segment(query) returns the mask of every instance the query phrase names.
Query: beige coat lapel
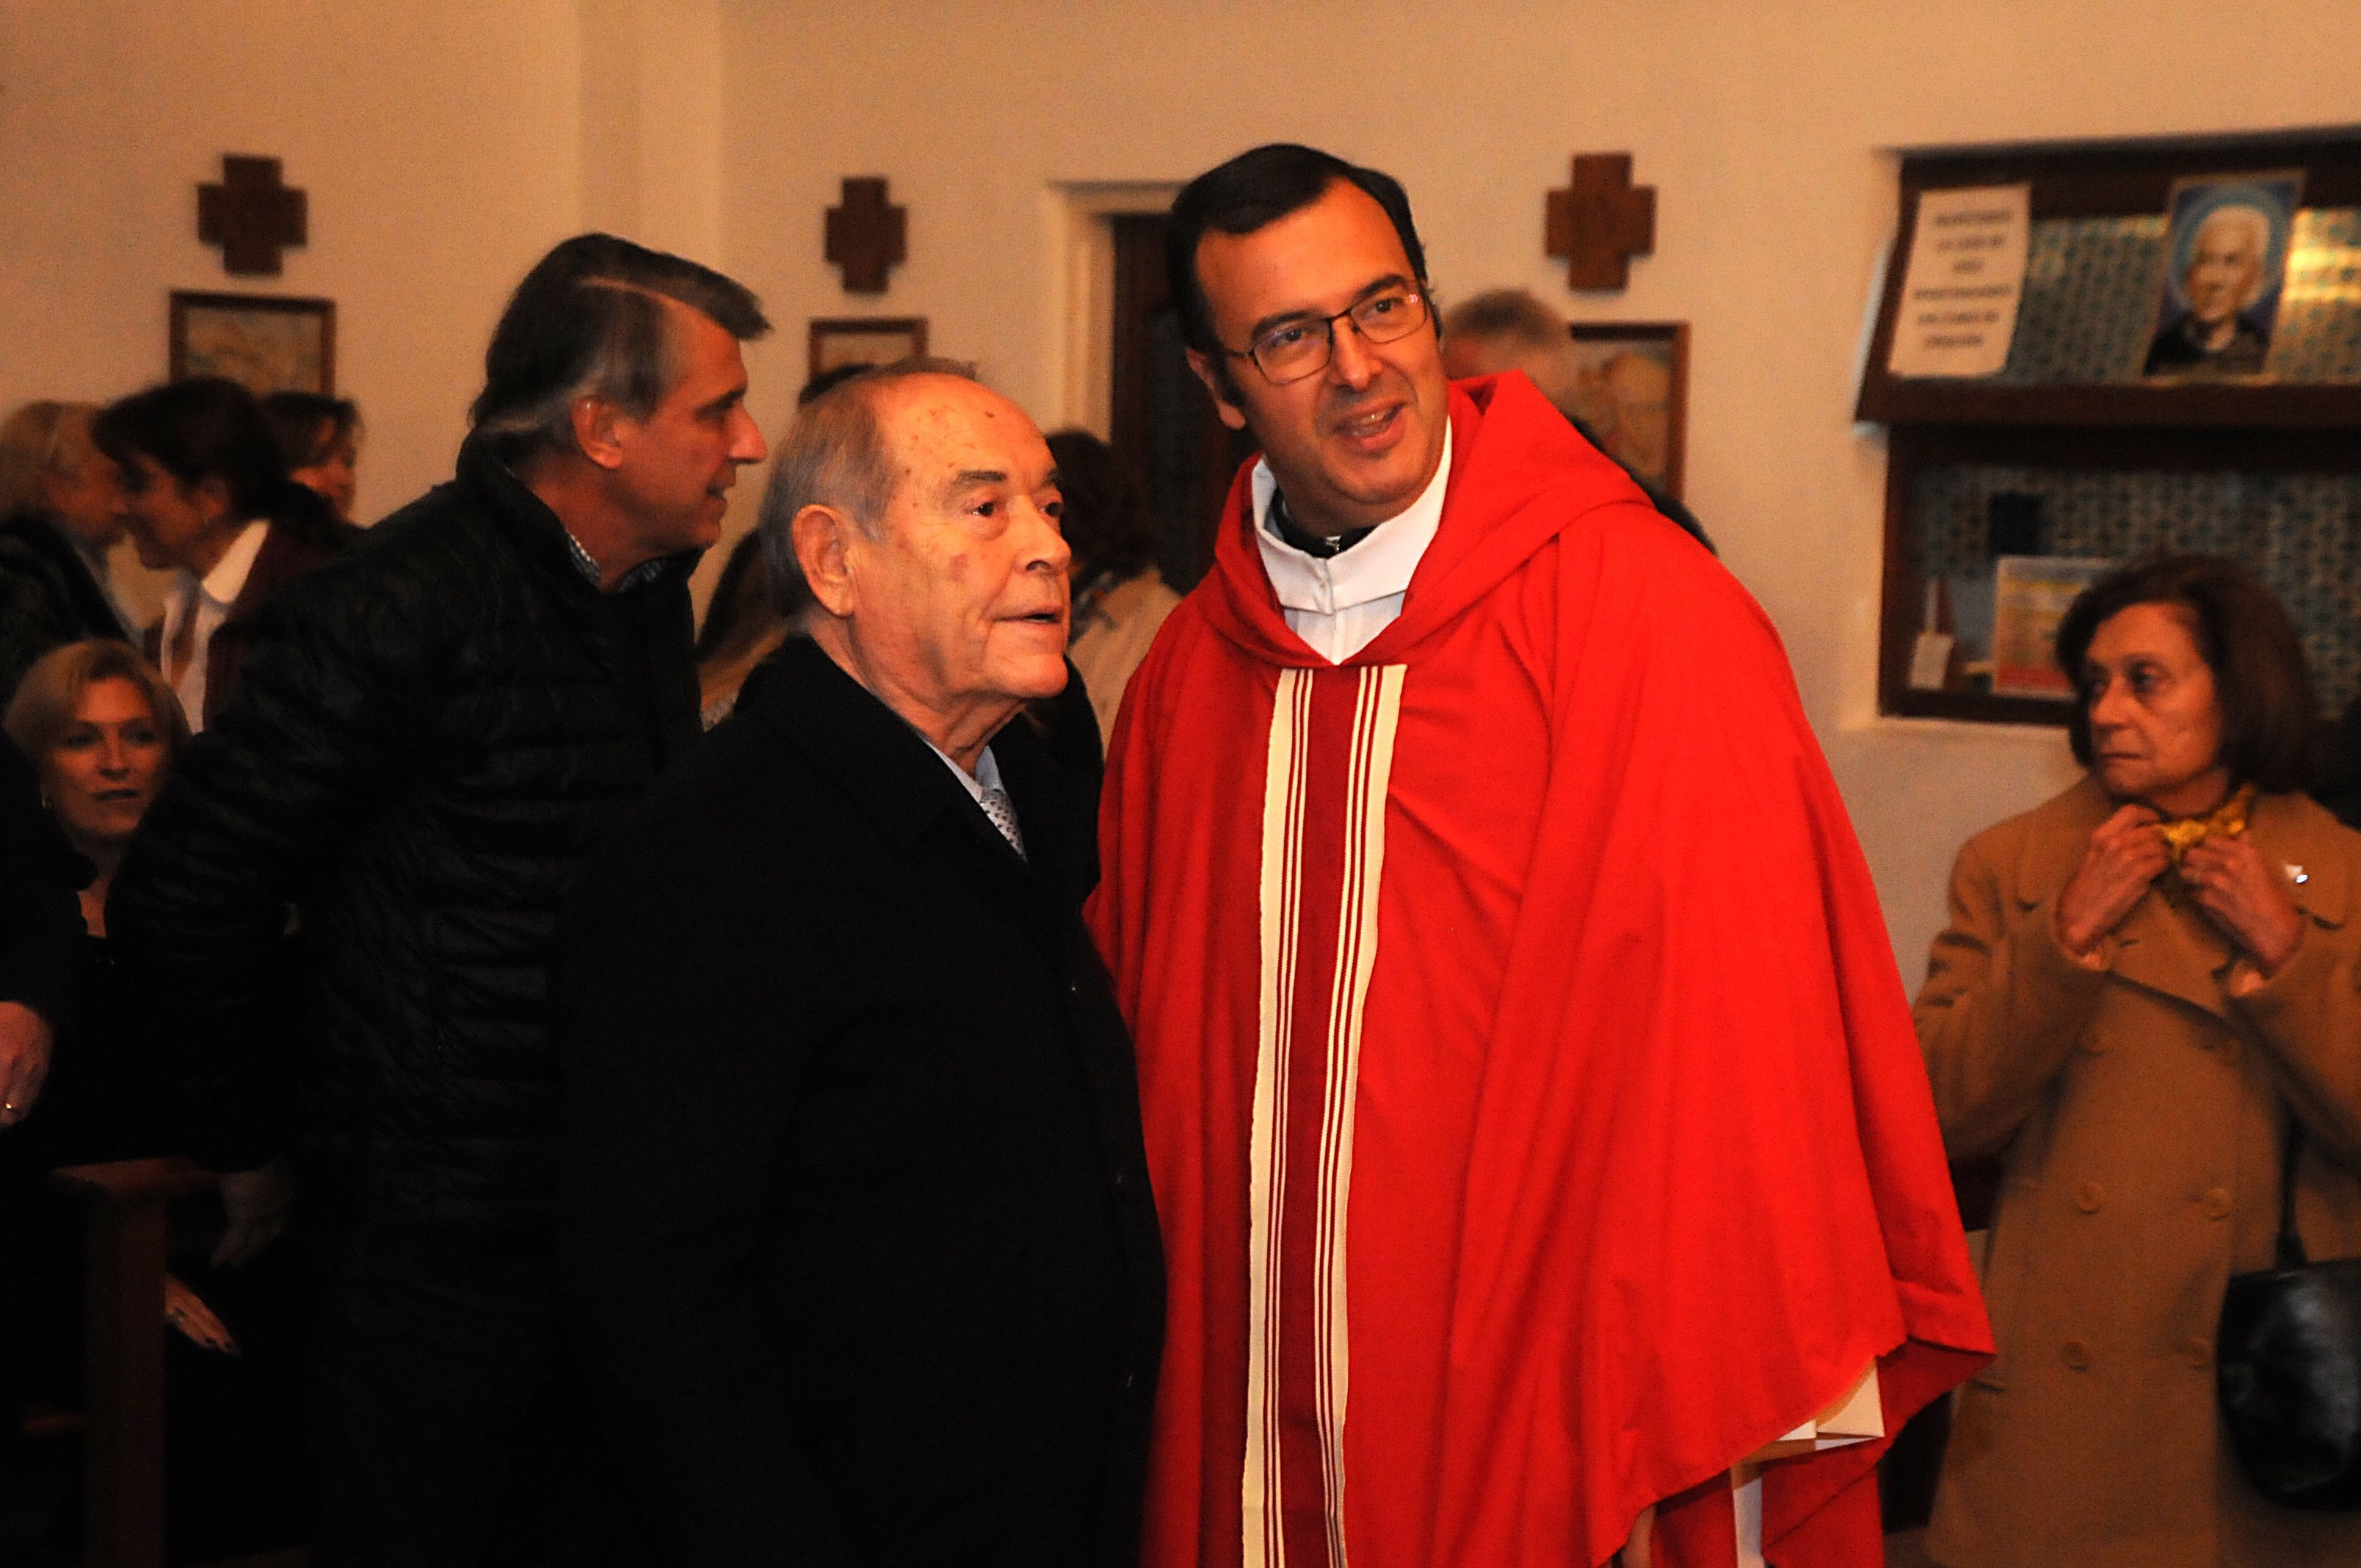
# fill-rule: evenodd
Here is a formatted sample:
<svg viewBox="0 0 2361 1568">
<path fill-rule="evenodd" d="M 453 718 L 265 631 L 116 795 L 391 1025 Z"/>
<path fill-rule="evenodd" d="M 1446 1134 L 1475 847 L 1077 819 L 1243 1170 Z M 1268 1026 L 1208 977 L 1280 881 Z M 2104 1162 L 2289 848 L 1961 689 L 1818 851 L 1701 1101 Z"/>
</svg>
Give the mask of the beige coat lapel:
<svg viewBox="0 0 2361 1568">
<path fill-rule="evenodd" d="M 2117 977 L 2231 1022 L 2224 975 L 2235 956 L 2229 943 L 2191 901 L 2169 897 L 2161 885 L 2150 891 L 2116 929 L 2111 972 Z M 2329 841 L 2334 819 L 2301 795 L 2260 796 L 2247 829 L 2268 863 L 2302 865 L 2307 881 L 2291 888 L 2307 915 L 2328 925 L 2341 924 L 2346 916 L 2343 857 Z M 2028 910 L 2059 893 L 2083 860 L 2090 835 L 2115 808 L 2093 778 L 2084 782 L 2042 812 L 2028 834 L 2019 875 L 2019 903 Z"/>
<path fill-rule="evenodd" d="M 2248 832 L 2268 865 L 2288 875 L 2295 904 L 2316 924 L 2332 928 L 2343 927 L 2350 916 L 2351 890 L 2347 879 L 2348 854 L 2339 840 L 2345 830 L 2327 810 L 2300 794 L 2259 796 L 2251 814 Z"/>
</svg>

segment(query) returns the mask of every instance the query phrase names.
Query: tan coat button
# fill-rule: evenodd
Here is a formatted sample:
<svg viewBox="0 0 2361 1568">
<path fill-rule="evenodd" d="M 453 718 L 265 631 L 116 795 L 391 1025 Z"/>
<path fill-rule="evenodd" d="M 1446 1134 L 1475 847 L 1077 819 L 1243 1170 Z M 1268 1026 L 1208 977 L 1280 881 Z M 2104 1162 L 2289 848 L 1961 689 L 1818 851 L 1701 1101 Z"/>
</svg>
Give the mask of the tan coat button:
<svg viewBox="0 0 2361 1568">
<path fill-rule="evenodd" d="M 2104 1191 L 2102 1186 L 2094 1181 L 2085 1181 L 2076 1189 L 2075 1201 L 2079 1208 L 2085 1213 L 2095 1213 L 2102 1208 L 2104 1201 Z"/>
<path fill-rule="evenodd" d="M 2230 1194 L 2222 1187 L 2210 1188 L 2204 1194 L 2202 1202 L 2203 1211 L 2209 1218 L 2216 1220 L 2226 1218 L 2232 1211 L 2232 1201 Z"/>
<path fill-rule="evenodd" d="M 2182 1347 L 2184 1359 L 2191 1369 L 2203 1370 L 2211 1365 L 2213 1354 L 2213 1347 L 2211 1342 L 2202 1337 L 2191 1337 Z"/>
<path fill-rule="evenodd" d="M 2240 1042 L 2234 1038 L 2224 1042 L 2220 1048 L 2220 1058 L 2225 1066 L 2235 1066 L 2241 1058 L 2242 1047 Z"/>
<path fill-rule="evenodd" d="M 2081 1047 L 2085 1053 L 2092 1055 L 2103 1054 L 2107 1047 L 2107 1040 L 2096 1029 L 2085 1033 L 2081 1039 Z"/>
<path fill-rule="evenodd" d="M 2068 1368 L 2079 1371 L 2087 1369 L 2090 1364 L 2090 1351 L 2086 1343 L 2077 1340 L 2070 1340 L 2061 1347 L 2061 1358 Z"/>
</svg>

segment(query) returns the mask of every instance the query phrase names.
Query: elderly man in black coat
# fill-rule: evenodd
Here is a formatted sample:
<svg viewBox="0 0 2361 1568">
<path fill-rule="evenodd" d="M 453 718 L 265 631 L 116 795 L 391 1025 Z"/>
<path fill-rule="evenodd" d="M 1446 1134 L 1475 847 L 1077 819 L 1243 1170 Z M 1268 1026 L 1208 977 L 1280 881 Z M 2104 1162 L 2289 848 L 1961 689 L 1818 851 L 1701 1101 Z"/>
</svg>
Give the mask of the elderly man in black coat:
<svg viewBox="0 0 2361 1568">
<path fill-rule="evenodd" d="M 818 609 L 751 685 L 736 714 L 662 784 L 591 865 L 573 907 L 558 981 L 567 1152 L 560 1254 L 589 1384 L 653 1537 L 678 1564 L 1098 1565 L 1136 1562 L 1143 1452 L 1161 1336 L 1162 1269 L 1125 1028 L 1078 912 L 1095 871 L 1088 788 L 1048 758 L 1016 711 L 1066 681 L 1067 557 L 1049 450 L 1020 410 L 947 367 L 920 364 L 851 381 L 797 415 L 763 507 L 773 568 L 807 581 Z"/>
<path fill-rule="evenodd" d="M 132 844 L 109 896 L 111 935 L 132 983 L 160 1004 L 153 1033 L 187 1093 L 191 1151 L 224 1176 L 232 1256 L 268 1244 L 285 1205 L 287 1163 L 299 1179 L 317 1279 L 308 1315 L 317 1391 L 309 1441 L 323 1472 L 317 1564 L 445 1565 L 583 1561 L 564 1537 L 568 1420 L 549 1254 L 556 1079 L 546 1011 L 547 970 L 561 898 L 603 830 L 698 733 L 686 575 L 719 531 L 735 469 L 765 455 L 749 414 L 741 344 L 767 326 L 745 288 L 697 264 L 597 234 L 561 243 L 522 280 L 498 325 L 456 478 L 374 527 L 361 548 L 295 582 L 262 611 L 236 692 L 185 756 Z M 291 993 L 280 949 L 291 904 L 300 917 Z"/>
</svg>

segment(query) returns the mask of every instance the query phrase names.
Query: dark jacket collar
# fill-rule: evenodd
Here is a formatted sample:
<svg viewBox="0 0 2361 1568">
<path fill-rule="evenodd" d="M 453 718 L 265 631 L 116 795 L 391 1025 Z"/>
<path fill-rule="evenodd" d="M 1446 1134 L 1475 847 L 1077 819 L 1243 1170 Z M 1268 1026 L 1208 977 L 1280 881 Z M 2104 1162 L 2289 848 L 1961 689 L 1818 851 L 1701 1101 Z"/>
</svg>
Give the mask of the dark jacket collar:
<svg viewBox="0 0 2361 1568">
<path fill-rule="evenodd" d="M 122 621 L 88 561 L 67 534 L 46 518 L 28 511 L 11 514 L 0 521 L 0 530 L 46 564 L 72 601 L 75 613 L 89 628 L 123 627 Z"/>
<path fill-rule="evenodd" d="M 1030 869 L 1039 879 L 1053 883 L 1072 881 L 1075 792 L 1062 772 L 1018 722 L 1007 725 L 993 741 L 994 754 L 1016 810 L 1027 857 L 1020 861 L 928 741 L 807 638 L 791 637 L 748 682 L 741 699 L 740 716 L 779 731 L 830 775 L 896 846 L 913 846 L 945 817 L 952 817 L 1014 870 Z"/>
<path fill-rule="evenodd" d="M 456 465 L 456 479 L 537 573 L 561 583 L 568 598 L 596 599 L 607 597 L 587 580 L 574 560 L 564 521 L 480 438 L 471 435 L 462 444 Z M 662 571 L 642 588 L 654 588 L 688 575 L 703 552 L 686 551 L 662 559 Z"/>
</svg>

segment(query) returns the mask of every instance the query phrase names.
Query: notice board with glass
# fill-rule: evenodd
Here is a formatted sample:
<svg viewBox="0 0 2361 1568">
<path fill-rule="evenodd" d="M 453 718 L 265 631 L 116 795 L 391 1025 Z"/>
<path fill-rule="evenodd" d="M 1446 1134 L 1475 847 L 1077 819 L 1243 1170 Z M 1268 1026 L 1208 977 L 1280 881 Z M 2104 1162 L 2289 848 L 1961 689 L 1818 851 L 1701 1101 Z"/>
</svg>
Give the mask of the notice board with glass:
<svg viewBox="0 0 2361 1568">
<path fill-rule="evenodd" d="M 2063 723 L 2070 691 L 2048 661 L 2048 630 L 2073 591 L 2107 565 L 2153 552 L 2204 551 L 2239 558 L 2278 592 L 2304 632 L 2323 700 L 2334 712 L 2361 692 L 2361 130 L 2279 136 L 1950 151 L 1906 157 L 1901 170 L 1898 236 L 1858 405 L 1858 418 L 1890 427 L 1880 693 L 1884 713 L 2000 721 Z"/>
</svg>

